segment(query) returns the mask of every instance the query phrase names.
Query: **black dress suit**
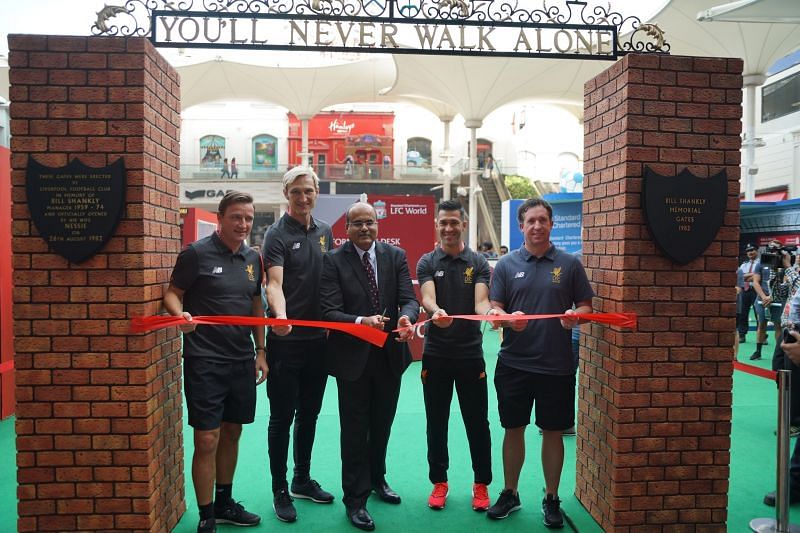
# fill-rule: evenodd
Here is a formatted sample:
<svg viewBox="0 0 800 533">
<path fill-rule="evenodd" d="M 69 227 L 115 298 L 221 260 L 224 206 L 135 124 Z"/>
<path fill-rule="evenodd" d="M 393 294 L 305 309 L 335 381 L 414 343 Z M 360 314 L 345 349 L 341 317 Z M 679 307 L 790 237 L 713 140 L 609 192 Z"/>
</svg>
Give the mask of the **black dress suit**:
<svg viewBox="0 0 800 533">
<path fill-rule="evenodd" d="M 411 360 L 407 345 L 395 341 L 396 334 L 391 334 L 383 347 L 379 348 L 346 334 L 331 331 L 329 339 L 327 356 L 329 372 L 337 378 L 341 432 L 342 478 L 345 506 L 358 507 L 364 505 L 373 485 L 382 480 L 385 474 L 385 459 L 389 436 L 398 401 L 401 377 Z M 411 281 L 405 253 L 402 249 L 376 241 L 377 277 L 380 310 L 374 310 L 370 298 L 368 277 L 355 246 L 349 241 L 324 255 L 321 288 L 321 304 L 324 320 L 355 323 L 358 316 L 370 316 L 379 314 L 385 309 L 389 320 L 385 325 L 386 332 L 395 329 L 400 316 L 406 315 L 412 323 L 417 320 L 419 309 Z"/>
</svg>

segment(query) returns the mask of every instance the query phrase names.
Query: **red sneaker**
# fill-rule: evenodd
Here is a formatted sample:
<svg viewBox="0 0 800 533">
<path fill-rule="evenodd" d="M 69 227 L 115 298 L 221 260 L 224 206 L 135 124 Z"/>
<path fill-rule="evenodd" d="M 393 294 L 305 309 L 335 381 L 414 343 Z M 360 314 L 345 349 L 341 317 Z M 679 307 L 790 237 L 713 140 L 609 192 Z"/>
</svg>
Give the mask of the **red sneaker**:
<svg viewBox="0 0 800 533">
<path fill-rule="evenodd" d="M 473 490 L 472 509 L 478 512 L 484 512 L 490 507 L 490 499 L 488 493 L 488 488 L 486 484 L 478 483 L 473 483 Z"/>
<path fill-rule="evenodd" d="M 447 482 L 434 483 L 433 490 L 428 500 L 428 505 L 431 509 L 440 510 L 445 507 L 447 496 L 449 491 Z"/>
</svg>

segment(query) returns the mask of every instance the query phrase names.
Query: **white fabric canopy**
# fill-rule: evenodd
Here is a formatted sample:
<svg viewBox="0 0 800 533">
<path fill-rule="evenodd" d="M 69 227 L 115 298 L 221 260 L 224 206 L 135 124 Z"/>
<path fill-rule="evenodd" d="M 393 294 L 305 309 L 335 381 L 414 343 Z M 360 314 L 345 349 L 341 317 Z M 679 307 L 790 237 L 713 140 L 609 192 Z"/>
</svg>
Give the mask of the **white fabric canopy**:
<svg viewBox="0 0 800 533">
<path fill-rule="evenodd" d="M 666 32 L 666 37 L 671 46 L 671 54 L 719 57 L 738 57 L 744 59 L 744 74 L 765 74 L 770 66 L 780 58 L 800 48 L 800 25 L 777 23 L 734 22 L 714 21 L 703 22 L 697 20 L 698 13 L 718 5 L 720 0 L 672 0 L 661 12 L 653 16 L 653 20 Z M 786 3 L 795 4 L 795 12 L 800 4 L 797 0 L 782 0 Z"/>
<path fill-rule="evenodd" d="M 417 103 L 441 117 L 450 116 L 455 110 L 467 119 L 482 119 L 501 105 L 523 99 L 530 99 L 562 105 L 580 117 L 583 104 L 583 83 L 609 66 L 610 62 L 527 58 L 418 56 L 396 55 L 393 60 L 390 56 L 376 56 L 369 60 L 329 67 L 311 68 L 270 67 L 220 60 L 179 67 L 183 108 L 209 101 L 235 99 L 269 101 L 285 107 L 300 116 L 311 116 L 328 106 L 336 104 L 404 99 Z M 775 61 L 800 47 L 800 24 L 709 21 L 697 21 L 698 14 L 716 7 L 720 0 L 673 0 L 651 19 L 664 30 L 673 55 L 740 57 L 745 60 L 745 74 L 764 74 Z M 799 0 L 745 0 L 737 3 L 738 12 L 768 14 L 778 17 L 795 13 L 800 9 Z M 7 67 L 0 66 L 0 97 L 8 99 Z M 387 95 L 381 92 L 391 86 Z"/>
<path fill-rule="evenodd" d="M 285 107 L 300 117 L 311 117 L 327 106 L 343 103 L 375 101 L 381 89 L 391 85 L 395 77 L 394 65 L 389 56 L 376 56 L 367 60 L 328 67 L 306 68 L 269 67 L 217 60 L 177 68 L 181 81 L 181 100 L 183 109 L 202 103 L 217 100 L 266 100 Z"/>
<path fill-rule="evenodd" d="M 563 105 L 578 116 L 583 112 L 583 83 L 610 66 L 611 62 L 568 60 L 516 58 L 415 56 L 397 55 L 395 59 L 398 75 L 389 95 L 413 98 L 433 98 L 451 106 L 466 119 L 482 120 L 492 111 L 505 104 L 524 99 L 531 99 Z"/>
<path fill-rule="evenodd" d="M 759 22 L 800 23 L 800 3 L 796 0 L 740 0 L 712 7 L 699 13 L 697 19 L 707 21 L 750 22 Z"/>
</svg>

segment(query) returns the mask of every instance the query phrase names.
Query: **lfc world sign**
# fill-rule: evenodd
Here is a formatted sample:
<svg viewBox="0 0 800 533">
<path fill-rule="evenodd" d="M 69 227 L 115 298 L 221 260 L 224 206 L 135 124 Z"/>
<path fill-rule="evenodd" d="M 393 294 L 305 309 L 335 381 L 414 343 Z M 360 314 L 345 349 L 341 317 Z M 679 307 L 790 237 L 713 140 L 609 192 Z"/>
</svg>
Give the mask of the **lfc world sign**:
<svg viewBox="0 0 800 533">
<path fill-rule="evenodd" d="M 646 165 L 642 194 L 645 217 L 650 232 L 659 248 L 671 259 L 679 264 L 687 264 L 702 254 L 715 238 L 723 222 L 727 199 L 727 174 L 725 170 L 711 177 L 703 178 L 695 176 L 686 168 L 676 176 L 662 176 Z"/>
</svg>

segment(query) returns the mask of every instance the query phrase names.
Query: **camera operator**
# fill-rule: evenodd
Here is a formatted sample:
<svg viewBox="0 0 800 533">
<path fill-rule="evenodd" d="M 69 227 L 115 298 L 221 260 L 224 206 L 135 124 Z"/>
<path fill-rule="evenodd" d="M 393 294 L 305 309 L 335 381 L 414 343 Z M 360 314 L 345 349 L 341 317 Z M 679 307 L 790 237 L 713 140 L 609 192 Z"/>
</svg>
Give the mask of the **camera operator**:
<svg viewBox="0 0 800 533">
<path fill-rule="evenodd" d="M 785 301 L 785 295 L 783 301 L 774 301 L 773 297 L 777 298 L 780 294 L 773 294 L 770 290 L 771 283 L 776 274 L 782 278 L 785 271 L 791 266 L 791 257 L 788 251 L 784 250 L 781 242 L 773 239 L 769 244 L 767 250 L 761 257 L 757 267 L 752 277 L 752 285 L 758 297 L 755 303 L 755 307 L 757 319 L 757 343 L 756 350 L 749 359 L 753 360 L 761 359 L 761 349 L 767 342 L 767 320 L 772 321 L 774 328 L 776 345 L 780 343 L 782 331 L 780 323 L 781 315 Z"/>
<path fill-rule="evenodd" d="M 783 335 L 783 342 L 776 347 L 775 358 L 785 361 L 786 368 L 792 368 L 791 387 L 795 391 L 800 362 L 800 335 L 797 329 L 800 324 L 800 292 L 796 291 L 789 301 L 784 312 L 788 326 Z M 789 498 L 790 504 L 800 503 L 800 439 L 797 439 L 790 459 L 789 472 L 790 483 Z M 766 494 L 763 501 L 767 505 L 776 506 L 776 493 L 773 491 Z M 793 270 L 796 278 L 798 270 L 796 266 L 790 270 Z M 792 412 L 795 413 L 794 406 L 794 393 L 792 403 Z"/>
<path fill-rule="evenodd" d="M 782 307 L 782 311 L 780 323 L 782 328 L 790 328 L 793 323 L 800 323 L 800 296 L 795 300 L 796 295 L 800 294 L 800 267 L 796 260 L 796 247 L 784 247 L 783 251 L 788 253 L 781 258 L 782 271 L 778 270 L 771 283 L 770 290 L 774 298 L 787 302 Z M 800 368 L 792 363 L 781 348 L 779 341 L 773 355 L 772 370 L 786 369 L 792 371 L 791 403 L 790 410 L 791 425 L 790 432 L 793 437 L 800 434 Z M 786 263 L 791 265 L 786 267 Z"/>
</svg>

